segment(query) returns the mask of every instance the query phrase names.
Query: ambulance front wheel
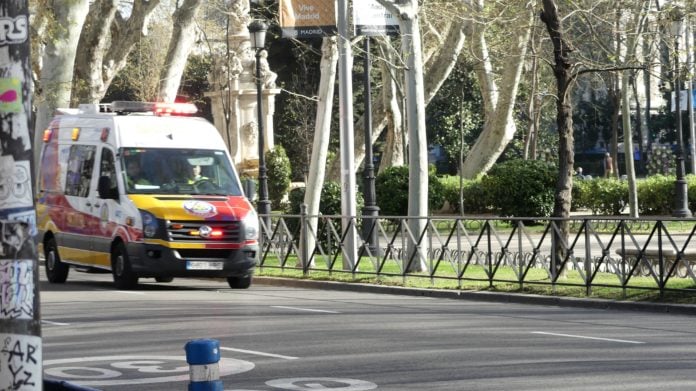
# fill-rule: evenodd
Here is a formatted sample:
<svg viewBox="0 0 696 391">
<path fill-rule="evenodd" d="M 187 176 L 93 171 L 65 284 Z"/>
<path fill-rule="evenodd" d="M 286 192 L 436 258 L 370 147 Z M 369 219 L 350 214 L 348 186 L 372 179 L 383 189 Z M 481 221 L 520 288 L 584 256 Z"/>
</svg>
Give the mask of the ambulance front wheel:
<svg viewBox="0 0 696 391">
<path fill-rule="evenodd" d="M 249 288 L 251 284 L 252 277 L 250 274 L 249 276 L 237 277 L 228 277 L 227 280 L 230 287 L 230 288 L 235 289 L 245 289 Z"/>
<path fill-rule="evenodd" d="M 61 261 L 58 252 L 57 246 L 54 237 L 47 240 L 44 246 L 45 265 L 47 280 L 52 283 L 64 283 L 67 279 L 69 271 L 69 266 Z"/>
<path fill-rule="evenodd" d="M 121 289 L 125 290 L 134 288 L 138 282 L 138 276 L 133 273 L 126 249 L 123 243 L 117 243 L 112 251 L 112 271 L 114 283 L 117 289 Z"/>
</svg>

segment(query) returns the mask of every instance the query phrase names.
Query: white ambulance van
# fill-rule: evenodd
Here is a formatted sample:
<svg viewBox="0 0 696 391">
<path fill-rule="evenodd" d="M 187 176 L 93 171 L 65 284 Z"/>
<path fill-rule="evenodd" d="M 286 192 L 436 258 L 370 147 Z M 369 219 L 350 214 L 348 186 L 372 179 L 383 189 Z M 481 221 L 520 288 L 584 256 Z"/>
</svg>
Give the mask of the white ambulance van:
<svg viewBox="0 0 696 391">
<path fill-rule="evenodd" d="M 224 143 L 216 128 L 205 119 L 191 116 L 197 110 L 193 104 L 170 104 L 116 101 L 109 105 L 82 105 L 77 109 L 60 109 L 44 134 L 37 183 L 37 226 L 39 230 L 39 247 L 45 257 L 45 269 L 48 280 L 53 283 L 65 283 L 71 266 L 82 270 L 111 272 L 117 289 L 130 289 L 137 285 L 139 278 L 153 278 L 159 282 L 170 282 L 175 277 L 207 277 L 226 278 L 230 287 L 241 289 L 250 287 L 258 250 L 258 217 L 245 195 Z"/>
</svg>

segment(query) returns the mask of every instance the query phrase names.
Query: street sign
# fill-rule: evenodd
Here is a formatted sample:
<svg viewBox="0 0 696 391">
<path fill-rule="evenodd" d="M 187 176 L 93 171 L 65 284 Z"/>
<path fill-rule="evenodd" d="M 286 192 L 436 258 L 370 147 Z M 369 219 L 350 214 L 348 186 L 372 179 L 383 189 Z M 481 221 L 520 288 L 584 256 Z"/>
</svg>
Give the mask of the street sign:
<svg viewBox="0 0 696 391">
<path fill-rule="evenodd" d="M 398 19 L 376 0 L 353 0 L 353 15 L 355 34 L 360 35 L 374 36 L 395 35 L 399 35 L 399 26 Z"/>
<path fill-rule="evenodd" d="M 335 1 L 331 0 L 279 0 L 280 14 L 279 18 L 282 31 L 282 36 L 286 38 L 300 38 L 319 37 L 335 35 L 337 31 Z"/>
</svg>

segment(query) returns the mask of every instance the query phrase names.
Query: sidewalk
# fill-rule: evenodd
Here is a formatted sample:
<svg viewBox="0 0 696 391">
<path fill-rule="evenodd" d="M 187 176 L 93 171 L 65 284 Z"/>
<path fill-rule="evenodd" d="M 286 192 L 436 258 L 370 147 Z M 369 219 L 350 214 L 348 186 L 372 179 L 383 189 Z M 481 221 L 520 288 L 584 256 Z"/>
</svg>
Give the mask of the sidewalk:
<svg viewBox="0 0 696 391">
<path fill-rule="evenodd" d="M 461 299 L 465 300 L 540 305 L 577 308 L 599 309 L 629 311 L 639 311 L 685 315 L 696 315 L 696 305 L 646 302 L 638 302 L 583 298 L 550 296 L 515 293 L 508 293 L 481 291 L 467 291 L 412 288 L 356 283 L 348 283 L 287 278 L 254 276 L 253 284 L 300 288 L 358 292 L 414 296 L 449 299 Z"/>
</svg>

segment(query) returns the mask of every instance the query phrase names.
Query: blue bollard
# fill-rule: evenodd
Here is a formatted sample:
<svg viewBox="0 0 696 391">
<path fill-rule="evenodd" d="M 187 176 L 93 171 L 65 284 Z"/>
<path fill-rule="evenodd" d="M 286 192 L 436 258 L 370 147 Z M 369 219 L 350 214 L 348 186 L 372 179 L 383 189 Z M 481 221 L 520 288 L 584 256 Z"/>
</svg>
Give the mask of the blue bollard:
<svg viewBox="0 0 696 391">
<path fill-rule="evenodd" d="M 186 343 L 185 347 L 187 363 L 190 365 L 190 382 L 188 388 L 189 391 L 223 391 L 223 383 L 219 378 L 219 364 L 220 356 L 219 341 L 212 339 L 196 339 Z"/>
</svg>

